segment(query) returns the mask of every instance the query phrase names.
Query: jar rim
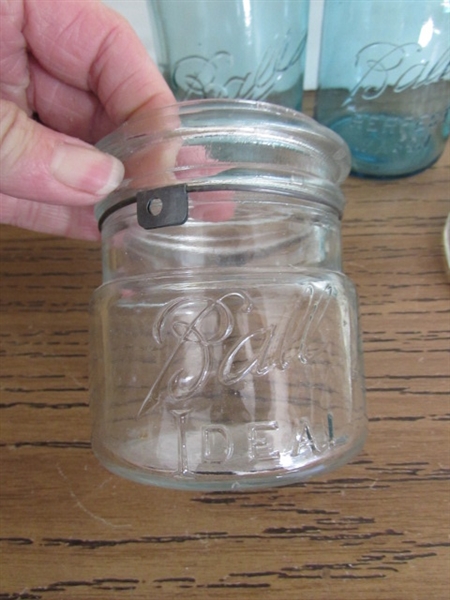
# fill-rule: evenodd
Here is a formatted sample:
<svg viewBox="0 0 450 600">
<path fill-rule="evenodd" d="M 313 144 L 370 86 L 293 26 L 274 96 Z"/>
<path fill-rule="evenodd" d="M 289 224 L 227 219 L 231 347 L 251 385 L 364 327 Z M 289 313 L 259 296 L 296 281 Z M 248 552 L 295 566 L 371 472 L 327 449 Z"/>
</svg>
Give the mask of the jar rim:
<svg viewBox="0 0 450 600">
<path fill-rule="evenodd" d="M 215 181 L 223 172 L 236 174 L 236 184 L 242 185 L 245 180 L 257 181 L 259 176 L 264 176 L 266 181 L 273 175 L 278 185 L 285 185 L 291 195 L 302 194 L 309 189 L 318 202 L 333 207 L 341 216 L 345 200 L 339 188 L 350 172 L 351 158 L 347 145 L 337 134 L 303 113 L 282 106 L 259 101 L 223 99 L 204 99 L 183 102 L 155 109 L 127 121 L 97 143 L 98 148 L 119 158 L 126 167 L 125 178 L 120 187 L 95 206 L 98 221 L 104 220 L 104 214 L 120 206 L 138 190 L 160 188 L 166 185 L 168 177 L 180 183 Z M 147 150 L 160 148 L 163 154 L 170 147 L 175 148 L 178 157 L 180 148 L 189 148 L 192 156 L 188 165 L 177 165 L 174 154 L 169 162 L 151 160 L 143 178 L 127 172 L 127 165 Z M 208 150 L 196 154 L 192 148 Z"/>
</svg>

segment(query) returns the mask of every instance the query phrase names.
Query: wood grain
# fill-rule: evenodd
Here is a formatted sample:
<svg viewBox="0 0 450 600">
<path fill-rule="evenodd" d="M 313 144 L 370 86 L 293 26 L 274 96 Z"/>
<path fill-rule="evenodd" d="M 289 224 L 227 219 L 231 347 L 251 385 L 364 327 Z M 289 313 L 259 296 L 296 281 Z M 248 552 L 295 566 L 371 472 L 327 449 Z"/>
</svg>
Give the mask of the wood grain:
<svg viewBox="0 0 450 600">
<path fill-rule="evenodd" d="M 450 289 L 441 238 L 449 203 L 449 149 L 434 167 L 416 176 L 394 181 L 374 181 L 350 178 L 343 187 L 348 201 L 343 226 L 345 270 L 358 287 L 365 356 L 370 436 L 363 452 L 349 465 L 330 474 L 290 487 L 251 493 L 186 493 L 141 486 L 121 479 L 105 471 L 91 454 L 88 397 L 88 307 L 91 293 L 101 280 L 100 250 L 97 245 L 30 233 L 4 226 L 0 229 L 1 287 L 0 369 L 1 373 L 1 600 L 153 599 L 164 600 L 249 599 L 304 600 L 443 600 L 449 597 L 449 493 Z"/>
</svg>

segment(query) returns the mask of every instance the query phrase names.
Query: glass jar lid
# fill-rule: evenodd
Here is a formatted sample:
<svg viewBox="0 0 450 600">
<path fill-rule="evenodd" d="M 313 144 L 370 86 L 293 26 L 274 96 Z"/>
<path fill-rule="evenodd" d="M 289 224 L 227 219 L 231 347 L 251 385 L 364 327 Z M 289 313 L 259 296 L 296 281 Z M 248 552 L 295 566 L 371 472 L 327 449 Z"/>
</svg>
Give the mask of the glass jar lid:
<svg viewBox="0 0 450 600">
<path fill-rule="evenodd" d="M 125 166 L 125 177 L 120 187 L 97 205 L 96 210 L 99 226 L 109 214 L 122 207 L 138 201 L 139 195 L 158 190 L 184 185 L 187 191 L 218 190 L 262 190 L 327 205 L 342 216 L 344 198 L 339 187 L 350 172 L 350 153 L 344 141 L 335 133 L 303 114 L 287 108 L 262 102 L 239 100 L 208 99 L 181 103 L 151 111 L 145 115 L 132 118 L 98 143 L 98 148 L 119 158 Z"/>
</svg>

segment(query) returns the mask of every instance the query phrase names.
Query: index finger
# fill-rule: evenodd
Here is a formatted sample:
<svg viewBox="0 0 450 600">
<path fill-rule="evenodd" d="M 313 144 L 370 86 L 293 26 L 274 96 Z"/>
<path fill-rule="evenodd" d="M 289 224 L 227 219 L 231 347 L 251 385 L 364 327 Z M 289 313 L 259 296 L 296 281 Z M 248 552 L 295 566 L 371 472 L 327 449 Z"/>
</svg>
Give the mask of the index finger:
<svg viewBox="0 0 450 600">
<path fill-rule="evenodd" d="M 24 27 L 23 32 L 30 50 L 43 68 L 54 77 L 65 83 L 96 95 L 111 120 L 118 125 L 134 114 L 176 102 L 164 79 L 132 28 L 123 17 L 97 0 L 24 0 Z"/>
</svg>

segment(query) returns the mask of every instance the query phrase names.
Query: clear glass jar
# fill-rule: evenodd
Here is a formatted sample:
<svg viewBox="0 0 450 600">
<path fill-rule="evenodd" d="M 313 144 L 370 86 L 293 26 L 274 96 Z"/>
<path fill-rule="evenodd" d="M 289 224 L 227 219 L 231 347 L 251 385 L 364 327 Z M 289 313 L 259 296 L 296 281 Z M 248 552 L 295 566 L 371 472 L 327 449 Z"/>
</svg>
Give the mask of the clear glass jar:
<svg viewBox="0 0 450 600">
<path fill-rule="evenodd" d="M 340 224 L 344 201 L 339 185 L 350 171 L 349 150 L 338 136 L 298 112 L 273 105 L 244 101 L 201 100 L 168 107 L 129 122 L 101 142 L 99 147 L 124 161 L 127 176 L 122 186 L 96 208 L 102 234 L 104 281 L 92 300 L 91 402 L 93 411 L 93 450 L 108 469 L 137 481 L 169 487 L 209 490 L 245 489 L 293 483 L 347 462 L 362 446 L 366 429 L 362 359 L 359 340 L 356 293 L 351 282 L 342 274 Z"/>
</svg>

